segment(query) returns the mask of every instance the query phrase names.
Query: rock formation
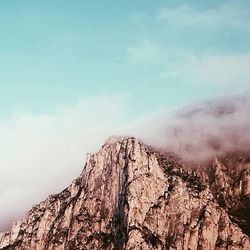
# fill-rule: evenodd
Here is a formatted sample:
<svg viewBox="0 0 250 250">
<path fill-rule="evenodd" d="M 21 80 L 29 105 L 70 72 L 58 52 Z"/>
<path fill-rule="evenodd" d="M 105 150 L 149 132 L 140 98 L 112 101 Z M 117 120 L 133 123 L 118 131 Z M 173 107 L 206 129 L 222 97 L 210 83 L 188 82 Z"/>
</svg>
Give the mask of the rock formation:
<svg viewBox="0 0 250 250">
<path fill-rule="evenodd" d="M 67 188 L 58 194 L 49 196 L 46 200 L 33 207 L 24 219 L 15 223 L 10 232 L 0 233 L 0 249 L 5 250 L 15 249 L 20 250 L 47 250 L 120 249 L 184 249 L 188 250 L 203 249 L 250 249 L 250 160 L 233 154 L 228 158 L 215 160 L 210 167 L 198 170 L 185 168 L 172 156 L 158 152 L 134 138 L 119 138 L 110 138 L 98 153 L 88 155 L 86 164 L 80 176 Z"/>
</svg>

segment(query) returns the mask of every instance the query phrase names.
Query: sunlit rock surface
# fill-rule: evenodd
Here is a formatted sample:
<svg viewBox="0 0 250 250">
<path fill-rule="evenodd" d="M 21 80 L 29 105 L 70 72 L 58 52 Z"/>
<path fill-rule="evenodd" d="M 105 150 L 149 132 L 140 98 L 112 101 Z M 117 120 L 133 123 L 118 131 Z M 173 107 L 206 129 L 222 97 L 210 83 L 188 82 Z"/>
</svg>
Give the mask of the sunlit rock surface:
<svg viewBox="0 0 250 250">
<path fill-rule="evenodd" d="M 67 188 L 58 194 L 49 196 L 46 200 L 35 206 L 30 210 L 26 218 L 14 224 L 10 232 L 0 233 L 0 249 L 35 250 L 114 249 L 222 249 L 250 249 L 249 235 L 250 221 L 250 173 L 249 160 L 233 156 L 229 159 L 215 160 L 211 166 L 204 168 L 203 172 L 185 169 L 170 156 L 164 155 L 143 144 L 134 138 L 111 137 L 98 153 L 88 155 L 86 164 L 80 176 Z"/>
</svg>

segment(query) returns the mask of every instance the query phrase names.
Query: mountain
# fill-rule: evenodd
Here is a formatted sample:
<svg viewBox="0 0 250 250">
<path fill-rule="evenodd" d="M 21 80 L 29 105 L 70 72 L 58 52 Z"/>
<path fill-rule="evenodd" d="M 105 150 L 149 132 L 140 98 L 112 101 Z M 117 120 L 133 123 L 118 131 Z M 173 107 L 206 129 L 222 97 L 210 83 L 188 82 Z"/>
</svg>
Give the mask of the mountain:
<svg viewBox="0 0 250 250">
<path fill-rule="evenodd" d="M 86 163 L 80 177 L 74 180 L 70 186 L 58 194 L 49 196 L 46 200 L 33 207 L 24 219 L 15 223 L 10 231 L 0 234 L 0 249 L 5 250 L 15 249 L 20 250 L 33 250 L 128 249 L 184 249 L 188 250 L 199 249 L 250 249 L 250 159 L 238 153 L 228 155 L 220 159 L 216 158 L 206 166 L 190 168 L 181 163 L 175 156 L 159 152 L 136 139 L 131 137 L 112 137 L 105 144 L 98 153 L 88 155 Z"/>
</svg>

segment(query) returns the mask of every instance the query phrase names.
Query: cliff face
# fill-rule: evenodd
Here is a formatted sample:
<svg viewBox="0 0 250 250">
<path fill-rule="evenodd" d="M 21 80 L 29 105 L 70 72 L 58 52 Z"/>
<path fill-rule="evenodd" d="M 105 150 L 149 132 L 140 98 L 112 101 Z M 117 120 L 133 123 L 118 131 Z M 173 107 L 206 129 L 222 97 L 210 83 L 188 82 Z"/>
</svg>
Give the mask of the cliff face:
<svg viewBox="0 0 250 250">
<path fill-rule="evenodd" d="M 250 193 L 250 180 L 249 165 L 247 161 L 234 160 L 233 166 L 225 162 L 217 160 L 201 174 L 194 170 L 186 170 L 169 156 L 163 155 L 154 151 L 134 138 L 111 138 L 97 154 L 89 155 L 85 166 L 80 177 L 73 181 L 71 185 L 59 194 L 49 196 L 46 200 L 35 206 L 30 210 L 26 218 L 14 224 L 10 232 L 0 233 L 0 249 L 34 250 L 111 249 L 218 249 L 250 249 L 249 231 Z"/>
</svg>

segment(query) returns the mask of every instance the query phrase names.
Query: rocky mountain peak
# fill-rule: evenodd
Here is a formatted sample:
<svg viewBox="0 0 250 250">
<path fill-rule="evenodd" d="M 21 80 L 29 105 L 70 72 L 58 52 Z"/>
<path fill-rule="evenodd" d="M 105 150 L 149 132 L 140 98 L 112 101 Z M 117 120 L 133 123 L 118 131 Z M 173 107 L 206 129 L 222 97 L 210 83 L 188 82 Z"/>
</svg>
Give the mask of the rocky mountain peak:
<svg viewBox="0 0 250 250">
<path fill-rule="evenodd" d="M 110 137 L 98 153 L 88 155 L 86 163 L 80 177 L 73 181 L 70 186 L 58 194 L 49 196 L 46 200 L 33 207 L 24 219 L 14 224 L 10 232 L 0 233 L 0 249 L 35 250 L 110 249 L 250 249 L 250 243 L 248 234 L 249 218 L 240 211 L 249 212 L 249 192 L 250 184 L 248 163 L 241 162 L 239 167 L 233 167 L 228 162 L 217 160 L 201 174 L 194 170 L 188 170 L 170 156 L 156 151 L 132 137 Z"/>
</svg>

